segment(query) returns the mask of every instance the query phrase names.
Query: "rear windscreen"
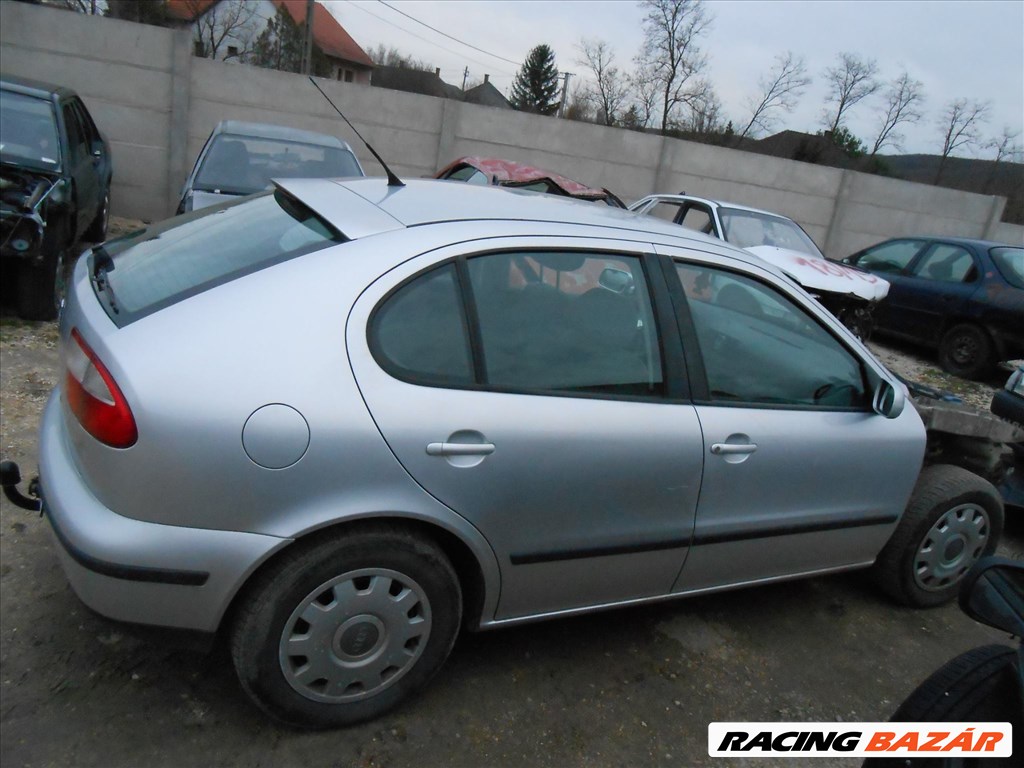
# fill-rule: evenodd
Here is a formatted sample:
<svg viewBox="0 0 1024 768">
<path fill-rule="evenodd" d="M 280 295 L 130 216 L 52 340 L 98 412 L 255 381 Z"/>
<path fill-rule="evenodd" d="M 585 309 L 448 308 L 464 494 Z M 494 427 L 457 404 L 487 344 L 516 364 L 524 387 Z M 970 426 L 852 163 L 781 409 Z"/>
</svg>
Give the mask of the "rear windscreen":
<svg viewBox="0 0 1024 768">
<path fill-rule="evenodd" d="M 111 319 L 120 326 L 198 293 L 279 262 L 345 241 L 345 237 L 298 200 L 279 190 L 247 198 L 224 207 L 205 209 L 192 214 L 176 217 L 128 238 L 110 242 L 94 250 L 90 266 L 95 291 Z"/>
</svg>

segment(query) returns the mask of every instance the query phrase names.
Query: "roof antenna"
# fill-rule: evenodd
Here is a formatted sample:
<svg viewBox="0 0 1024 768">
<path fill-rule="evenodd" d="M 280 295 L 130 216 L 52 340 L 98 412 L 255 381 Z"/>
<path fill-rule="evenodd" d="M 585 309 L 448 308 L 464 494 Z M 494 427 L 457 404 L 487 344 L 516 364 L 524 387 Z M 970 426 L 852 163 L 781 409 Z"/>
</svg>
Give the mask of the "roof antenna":
<svg viewBox="0 0 1024 768">
<path fill-rule="evenodd" d="M 388 179 L 388 186 L 401 187 L 406 186 L 391 170 L 380 156 L 362 136 L 354 126 L 320 87 L 316 82 L 312 76 L 308 76 L 310 81 L 324 97 L 332 107 L 342 118 L 380 164 L 386 172 Z"/>
</svg>

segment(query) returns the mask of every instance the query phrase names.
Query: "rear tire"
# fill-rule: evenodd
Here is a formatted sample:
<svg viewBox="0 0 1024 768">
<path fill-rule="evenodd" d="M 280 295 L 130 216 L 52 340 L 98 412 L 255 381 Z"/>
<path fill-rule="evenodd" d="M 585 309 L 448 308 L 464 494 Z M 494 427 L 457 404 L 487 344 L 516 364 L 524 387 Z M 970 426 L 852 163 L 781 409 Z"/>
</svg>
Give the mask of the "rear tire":
<svg viewBox="0 0 1024 768">
<path fill-rule="evenodd" d="M 970 379 L 982 378 L 993 369 L 995 362 L 992 342 L 987 332 L 979 326 L 969 323 L 962 323 L 951 328 L 944 334 L 939 347 L 939 362 L 943 369 L 952 374 Z"/>
<path fill-rule="evenodd" d="M 873 568 L 874 575 L 881 588 L 900 603 L 915 607 L 931 607 L 949 602 L 957 596 L 960 584 L 969 569 L 981 557 L 995 551 L 1004 524 L 1004 510 L 1000 496 L 992 485 L 977 475 L 952 465 L 932 465 L 923 469 L 898 527 L 878 557 Z"/>
<path fill-rule="evenodd" d="M 232 658 L 243 688 L 265 712 L 292 727 L 327 728 L 348 725 L 373 718 L 392 708 L 432 678 L 449 654 L 460 626 L 462 603 L 459 581 L 445 554 L 430 542 L 393 527 L 380 525 L 302 546 L 259 575 L 242 600 L 231 630 Z"/>
</svg>

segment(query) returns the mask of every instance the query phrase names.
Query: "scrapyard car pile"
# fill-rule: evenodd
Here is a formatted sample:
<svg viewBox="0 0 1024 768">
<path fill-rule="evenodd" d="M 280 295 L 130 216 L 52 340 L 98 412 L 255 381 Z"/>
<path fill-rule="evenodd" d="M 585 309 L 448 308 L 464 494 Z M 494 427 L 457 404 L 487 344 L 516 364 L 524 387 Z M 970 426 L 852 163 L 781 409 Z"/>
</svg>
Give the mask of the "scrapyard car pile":
<svg viewBox="0 0 1024 768">
<path fill-rule="evenodd" d="M 990 484 L 956 466 L 926 466 L 924 429 L 903 388 L 845 327 L 774 267 L 749 253 L 645 216 L 551 196 L 429 181 L 393 185 L 365 180 L 282 180 L 275 191 L 183 216 L 89 252 L 77 265 L 59 330 L 66 372 L 42 419 L 40 454 L 41 494 L 68 579 L 88 606 L 117 619 L 227 634 L 242 686 L 266 712 L 293 725 L 329 727 L 375 717 L 425 683 L 446 659 L 460 627 L 489 628 L 620 605 L 870 566 L 890 595 L 911 605 L 949 601 L 970 565 L 997 546 L 1004 509 Z"/>
<path fill-rule="evenodd" d="M 720 202 L 683 194 L 679 195 L 650 195 L 631 205 L 630 210 L 668 220 L 680 225 L 718 238 L 745 249 L 779 268 L 806 289 L 860 338 L 867 341 L 874 326 L 873 313 L 877 305 L 887 295 L 889 285 L 887 281 L 866 271 L 827 260 L 807 233 L 795 222 L 781 215 L 736 204 Z"/>
</svg>

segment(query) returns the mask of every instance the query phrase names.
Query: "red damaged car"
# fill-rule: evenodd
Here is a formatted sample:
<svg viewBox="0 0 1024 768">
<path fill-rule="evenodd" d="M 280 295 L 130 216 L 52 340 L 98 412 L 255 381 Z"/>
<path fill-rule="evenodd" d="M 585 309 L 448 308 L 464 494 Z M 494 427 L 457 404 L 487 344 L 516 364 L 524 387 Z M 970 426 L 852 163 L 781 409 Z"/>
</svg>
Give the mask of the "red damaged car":
<svg viewBox="0 0 1024 768">
<path fill-rule="evenodd" d="M 601 201 L 614 207 L 625 208 L 624 203 L 607 189 L 592 188 L 555 173 L 509 160 L 472 156 L 466 156 L 457 159 L 437 173 L 435 178 L 455 180 L 480 185 L 497 185 L 566 196 L 592 201 Z"/>
</svg>

